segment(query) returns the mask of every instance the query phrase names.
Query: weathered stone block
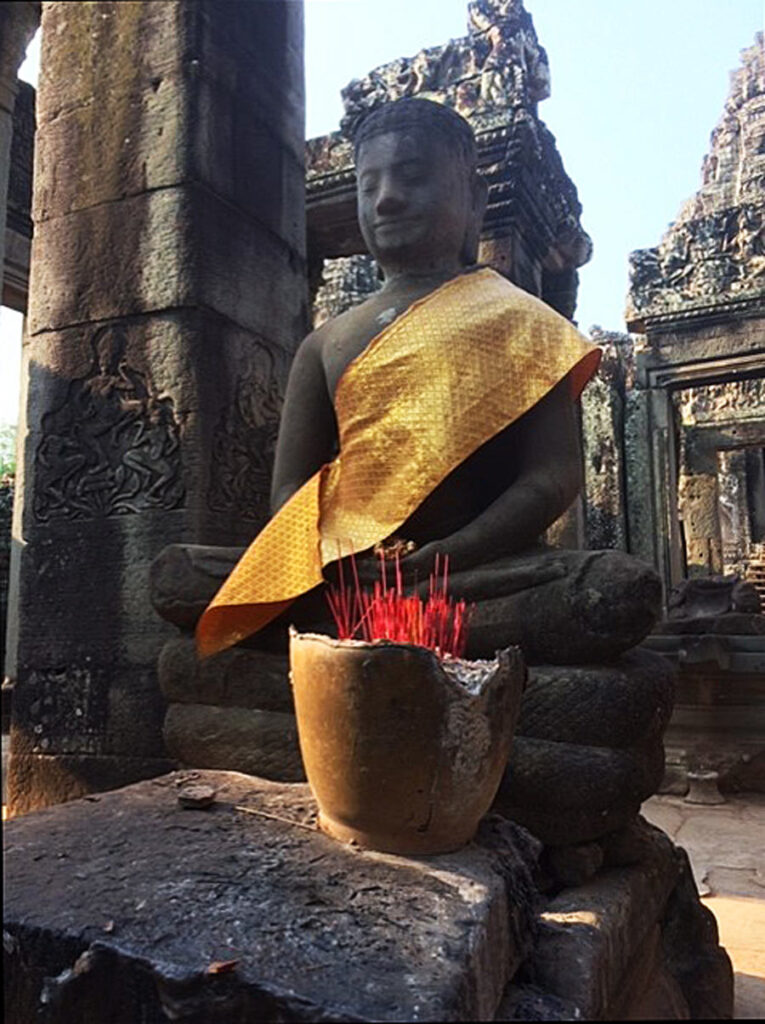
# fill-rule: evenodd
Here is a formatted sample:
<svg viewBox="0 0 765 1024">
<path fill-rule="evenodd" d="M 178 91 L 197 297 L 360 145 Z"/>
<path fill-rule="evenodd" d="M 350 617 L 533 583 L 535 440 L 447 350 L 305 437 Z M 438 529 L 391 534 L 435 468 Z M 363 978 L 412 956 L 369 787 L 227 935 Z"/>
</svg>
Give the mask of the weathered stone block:
<svg viewBox="0 0 765 1024">
<path fill-rule="evenodd" d="M 625 465 L 625 478 L 628 496 L 626 512 L 631 552 L 650 564 L 656 564 L 656 546 L 659 540 L 656 530 L 656 514 L 654 509 L 653 480 L 650 451 L 650 440 L 649 393 L 641 388 L 628 391 L 625 401 L 624 451 Z"/>
<path fill-rule="evenodd" d="M 12 751 L 8 761 L 6 785 L 8 805 L 13 815 L 23 815 L 47 806 L 77 799 L 91 793 L 109 790 L 168 772 L 176 766 L 169 758 L 133 758 L 121 756 L 93 756 L 82 754 L 58 754 L 54 755 L 17 753 Z"/>
<path fill-rule="evenodd" d="M 181 772 L 10 822 L 5 834 L 7 899 L 4 904 L 6 1021 L 19 1024 L 41 1009 L 46 1024 L 95 1019 L 101 1024 L 129 1024 L 173 1018 L 208 1022 L 242 1020 L 371 1021 L 492 1019 L 506 985 L 530 950 L 533 889 L 529 840 L 510 824 L 493 819 L 483 825 L 475 843 L 454 854 L 415 860 L 361 851 L 333 841 L 315 829 L 315 809 L 306 785 L 278 785 L 225 772 Z M 179 787 L 191 780 L 215 787 L 218 801 L 210 810 L 183 810 L 177 801 Z M 229 961 L 228 969 L 214 968 L 214 961 Z"/>
<path fill-rule="evenodd" d="M 295 713 L 289 679 L 289 660 L 287 656 L 240 648 L 234 648 L 201 661 L 197 658 L 193 637 L 180 637 L 167 642 L 160 653 L 158 672 L 162 693 L 169 702 L 205 704 Z"/>
<path fill-rule="evenodd" d="M 199 73 L 244 102 L 242 109 L 256 111 L 258 119 L 275 135 L 301 164 L 304 158 L 304 76 L 302 46 L 303 30 L 303 3 L 284 3 L 279 0 L 267 0 L 252 4 L 242 4 L 235 0 L 215 1 L 197 5 L 199 22 L 195 40 Z"/>
<path fill-rule="evenodd" d="M 294 347 L 305 334 L 308 321 L 308 302 L 305 261 L 301 247 L 291 245 L 253 218 L 244 218 L 242 210 L 201 188 L 194 196 L 195 210 L 198 216 L 196 250 L 200 257 L 200 298 L 204 305 L 228 317 L 239 325 L 283 344 L 290 343 Z M 231 267 L 236 267 L 236 274 L 231 274 Z M 282 181 L 280 188 L 284 188 L 288 182 Z M 287 220 L 292 214 L 285 212 Z"/>
<path fill-rule="evenodd" d="M 175 2 L 156 4 L 133 4 L 107 3 L 79 10 L 66 2 L 46 3 L 43 13 L 41 72 L 37 112 L 38 125 L 42 126 L 72 110 L 96 100 L 102 105 L 112 105 L 115 112 L 131 91 L 149 86 L 165 69 L 178 64 L 180 39 L 186 17 L 183 4 Z M 66 75 L 58 75 L 59 67 L 68 69 Z M 105 53 L 109 54 L 109 60 L 102 59 Z"/>
<path fill-rule="evenodd" d="M 222 200 L 202 186 L 188 184 L 145 193 L 44 221 L 34 233 L 32 287 L 38 289 L 39 299 L 30 309 L 30 334 L 59 329 L 70 324 L 202 305 L 265 337 L 289 338 L 294 346 L 304 332 L 307 309 L 304 261 L 298 252 L 252 218 L 244 229 L 242 211 Z M 60 287 L 61 267 L 67 267 L 67 288 Z M 279 323 L 275 323 L 274 310 L 279 310 Z M 240 282 L 250 283 L 246 291 Z"/>
<path fill-rule="evenodd" d="M 305 777 L 299 749 L 295 716 L 289 713 L 245 708 L 173 703 L 168 707 L 163 732 L 166 747 L 170 755 L 184 764 L 200 768 L 224 769 L 287 782 L 302 781 Z"/>
<path fill-rule="evenodd" d="M 241 209 L 300 252 L 305 244 L 305 207 L 294 200 L 304 189 L 304 165 L 265 122 L 253 116 L 253 99 L 230 93 L 187 65 L 171 67 L 125 94 L 98 93 L 90 103 L 76 105 L 38 128 L 35 156 L 41 187 L 34 192 L 35 223 L 157 189 L 167 189 L 193 180 Z M 78 166 L 79 174 L 59 174 L 57 168 Z"/>
<path fill-rule="evenodd" d="M 127 757 L 157 757 L 162 751 L 161 735 L 165 704 L 158 690 L 153 664 L 111 665 L 103 656 L 98 664 L 95 658 L 49 668 L 23 666 L 14 689 L 14 705 L 11 737 L 14 754 L 75 754 L 105 756 L 120 755 Z"/>
<path fill-rule="evenodd" d="M 629 970 L 633 958 L 662 917 L 666 901 L 677 882 L 678 874 L 671 841 L 655 829 L 651 855 L 637 866 L 623 869 L 617 873 L 604 873 L 582 887 L 565 890 L 548 903 L 540 915 L 540 931 L 534 954 L 535 981 L 544 990 L 574 1002 L 584 1019 L 608 1019 L 610 1006 L 621 996 L 620 988 Z"/>
<path fill-rule="evenodd" d="M 29 310 L 29 333 L 60 329 L 70 324 L 195 305 L 199 300 L 199 252 L 194 237 L 196 217 L 190 188 L 173 187 L 126 198 L 119 203 L 112 203 L 81 210 L 68 216 L 56 216 L 40 224 L 34 235 L 31 286 L 36 298 Z M 66 287 L 61 284 L 62 269 L 66 269 Z"/>
<path fill-rule="evenodd" d="M 682 988 L 688 1002 L 691 1019 L 730 1019 L 733 1015 L 734 981 L 731 963 L 727 953 L 720 945 L 717 923 L 713 913 L 701 903 L 688 856 L 682 848 L 674 848 L 674 856 L 677 873 L 677 881 L 665 908 L 662 923 L 662 943 L 667 966 Z"/>
<path fill-rule="evenodd" d="M 143 81 L 124 83 L 122 89 L 111 89 L 100 80 L 98 91 L 85 102 L 70 104 L 57 117 L 49 117 L 44 110 L 36 134 L 35 162 L 38 185 L 34 193 L 34 218 L 37 226 L 53 216 L 59 217 L 97 205 L 116 201 L 151 190 L 176 186 L 188 179 L 190 166 L 187 94 L 191 86 L 188 73 L 176 64 Z M 77 173 L 61 173 L 61 169 L 77 167 Z M 106 73 L 109 62 L 100 60 L 101 69 Z"/>
<path fill-rule="evenodd" d="M 192 176 L 274 233 L 297 252 L 302 252 L 305 242 L 305 205 L 294 198 L 303 194 L 305 186 L 305 172 L 302 149 L 297 154 L 284 139 L 284 133 L 271 125 L 266 111 L 262 117 L 263 101 L 254 99 L 248 88 L 243 96 L 240 87 L 233 91 L 201 74 L 196 85 L 201 118 L 194 126 Z M 252 188 L 257 178 L 259 187 Z"/>
<path fill-rule="evenodd" d="M 582 844 L 564 845 L 556 847 L 549 847 L 544 851 L 543 858 L 544 866 L 558 884 L 564 887 L 581 886 L 596 874 L 603 864 L 604 856 L 602 846 L 597 843 L 584 843 Z"/>
</svg>

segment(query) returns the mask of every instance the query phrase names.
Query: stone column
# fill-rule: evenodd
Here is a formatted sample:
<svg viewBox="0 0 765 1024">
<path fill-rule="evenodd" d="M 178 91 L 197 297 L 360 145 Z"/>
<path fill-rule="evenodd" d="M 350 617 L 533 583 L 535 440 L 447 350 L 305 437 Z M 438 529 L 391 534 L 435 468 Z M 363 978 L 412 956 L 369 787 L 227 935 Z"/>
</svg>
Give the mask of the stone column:
<svg viewBox="0 0 765 1024">
<path fill-rule="evenodd" d="M 288 363 L 306 327 L 304 221 L 302 3 L 279 0 L 164 0 L 160 2 L 45 3 L 35 162 L 34 235 L 26 359 L 28 370 L 22 501 L 18 519 L 23 534 L 19 594 L 18 672 L 13 705 L 9 798 L 11 814 L 149 776 L 167 768 L 160 734 L 164 710 L 156 680 L 157 652 L 171 631 L 153 613 L 146 594 L 149 565 L 169 542 L 245 544 L 266 520 L 270 469 Z"/>
<path fill-rule="evenodd" d="M 4 266 L 5 246 L 6 207 L 13 122 L 13 112 L 17 89 L 17 73 L 40 20 L 40 2 L 18 2 L 0 4 L 0 276 Z"/>
</svg>

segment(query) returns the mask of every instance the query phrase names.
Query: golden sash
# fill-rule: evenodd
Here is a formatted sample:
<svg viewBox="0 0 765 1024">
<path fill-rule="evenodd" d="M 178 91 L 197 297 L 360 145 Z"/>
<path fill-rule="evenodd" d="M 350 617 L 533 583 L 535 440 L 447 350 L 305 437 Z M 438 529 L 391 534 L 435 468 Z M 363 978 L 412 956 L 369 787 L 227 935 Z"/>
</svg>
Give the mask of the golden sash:
<svg viewBox="0 0 765 1024">
<path fill-rule="evenodd" d="M 322 568 L 342 555 L 364 551 L 393 534 L 449 473 L 492 437 L 523 415 L 567 375 L 575 399 L 597 368 L 601 351 L 587 341 L 566 319 L 489 268 L 456 277 L 416 303 L 380 333 L 346 369 L 336 389 L 335 408 L 339 433 L 339 455 L 310 478 L 289 500 L 257 536 L 199 620 L 196 635 L 199 656 L 211 655 L 255 633 L 289 606 L 293 600 L 323 582 Z"/>
</svg>

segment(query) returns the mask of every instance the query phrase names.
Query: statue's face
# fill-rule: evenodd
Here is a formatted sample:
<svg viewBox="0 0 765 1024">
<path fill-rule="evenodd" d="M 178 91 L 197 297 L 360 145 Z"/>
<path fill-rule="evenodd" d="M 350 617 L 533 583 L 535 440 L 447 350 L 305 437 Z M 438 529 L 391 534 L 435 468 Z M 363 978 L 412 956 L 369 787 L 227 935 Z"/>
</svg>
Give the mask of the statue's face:
<svg viewBox="0 0 765 1024">
<path fill-rule="evenodd" d="M 385 133 L 372 138 L 362 144 L 357 158 L 358 214 L 362 234 L 370 251 L 383 268 L 394 266 L 400 269 L 423 269 L 434 263 L 444 264 L 452 258 L 459 263 L 466 234 L 476 215 L 469 176 L 463 164 L 445 143 L 432 133 L 422 133 L 417 136 L 408 131 Z"/>
</svg>

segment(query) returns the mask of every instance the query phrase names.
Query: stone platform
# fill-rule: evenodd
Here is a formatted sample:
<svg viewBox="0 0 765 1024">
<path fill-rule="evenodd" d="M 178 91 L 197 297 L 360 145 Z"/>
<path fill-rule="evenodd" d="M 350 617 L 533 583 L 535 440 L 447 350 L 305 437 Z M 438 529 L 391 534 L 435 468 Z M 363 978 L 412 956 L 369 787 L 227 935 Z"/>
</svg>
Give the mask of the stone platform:
<svg viewBox="0 0 765 1024">
<path fill-rule="evenodd" d="M 42 1008 L 46 1021 L 132 1024 L 177 1019 L 204 1022 L 255 1020 L 364 1021 L 492 1019 L 506 985 L 531 948 L 534 890 L 530 872 L 536 846 L 520 829 L 501 820 L 485 823 L 479 841 L 458 853 L 418 860 L 365 852 L 333 842 L 315 829 L 315 808 L 306 785 L 272 783 L 235 773 L 198 771 L 177 773 L 34 813 L 7 823 L 5 928 L 6 1021 L 29 1021 Z M 215 787 L 218 801 L 208 810 L 181 809 L 178 789 L 192 779 Z"/>
<path fill-rule="evenodd" d="M 306 785 L 269 782 L 235 773 L 199 770 L 179 772 L 7 821 L 4 926 L 5 1019 L 11 1024 L 34 1020 L 48 1024 L 164 1024 L 169 1019 L 194 1024 L 238 1024 L 246 1020 L 345 1021 L 696 1018 L 730 1015 L 731 971 L 711 914 L 700 905 L 686 857 L 663 833 L 639 821 L 607 843 L 605 867 L 586 885 L 541 895 L 534 875 L 539 846 L 524 830 L 494 815 L 485 819 L 475 843 L 454 854 L 414 859 L 367 852 L 334 842 L 315 830 L 315 806 Z M 218 797 L 209 809 L 182 809 L 177 797 L 191 783 L 213 786 Z"/>
</svg>

